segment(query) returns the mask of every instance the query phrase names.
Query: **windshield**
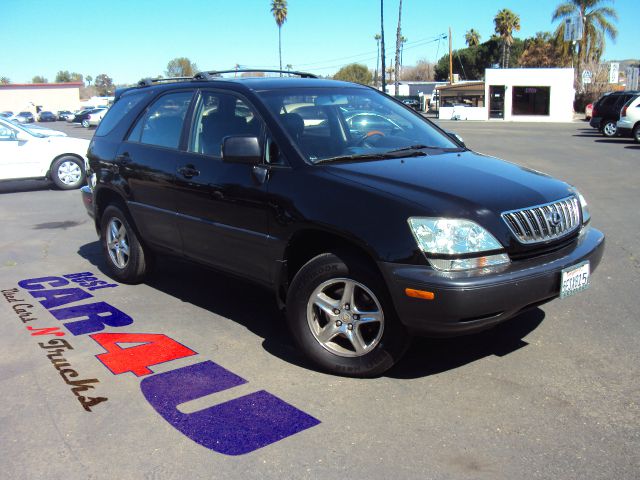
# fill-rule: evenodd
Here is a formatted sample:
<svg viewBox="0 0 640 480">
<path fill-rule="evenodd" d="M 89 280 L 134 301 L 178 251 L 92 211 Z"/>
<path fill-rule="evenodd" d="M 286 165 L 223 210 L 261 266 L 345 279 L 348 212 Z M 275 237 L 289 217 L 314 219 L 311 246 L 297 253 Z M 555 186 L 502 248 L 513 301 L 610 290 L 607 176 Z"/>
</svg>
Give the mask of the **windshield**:
<svg viewBox="0 0 640 480">
<path fill-rule="evenodd" d="M 339 87 L 335 88 L 306 88 L 258 92 L 267 106 L 277 117 L 293 141 L 306 158 L 313 163 L 332 161 L 362 160 L 414 155 L 424 155 L 423 151 L 430 149 L 448 150 L 461 148 L 449 138 L 431 126 L 427 121 L 376 91 L 362 88 Z"/>
<path fill-rule="evenodd" d="M 20 124 L 16 121 L 6 122 L 2 120 L 0 120 L 0 125 L 9 126 L 13 129 L 15 130 L 19 130 L 29 134 L 29 135 L 37 137 L 44 137 L 44 135 L 42 135 L 26 128 L 26 127 Z"/>
</svg>

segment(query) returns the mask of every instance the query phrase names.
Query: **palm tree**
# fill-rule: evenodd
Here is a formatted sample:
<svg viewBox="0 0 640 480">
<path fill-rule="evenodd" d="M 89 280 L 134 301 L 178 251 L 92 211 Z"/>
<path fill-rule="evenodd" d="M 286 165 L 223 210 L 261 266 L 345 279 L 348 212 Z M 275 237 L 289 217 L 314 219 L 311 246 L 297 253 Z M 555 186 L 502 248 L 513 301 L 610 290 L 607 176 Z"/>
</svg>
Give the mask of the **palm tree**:
<svg viewBox="0 0 640 480">
<path fill-rule="evenodd" d="M 472 28 L 472 29 L 468 30 L 465 35 L 465 41 L 468 47 L 475 47 L 479 45 L 481 36 L 480 36 L 479 32 Z"/>
<path fill-rule="evenodd" d="M 394 78 L 394 96 L 398 97 L 399 93 L 399 87 L 400 55 L 400 51 L 402 43 L 401 26 L 402 0 L 399 0 L 399 10 L 398 23 L 396 37 L 395 67 Z"/>
<path fill-rule="evenodd" d="M 377 86 L 378 72 L 379 63 L 380 59 L 380 42 L 381 36 L 378 32 L 374 37 L 374 41 L 375 39 L 377 43 L 377 57 L 375 70 L 374 79 L 374 86 Z"/>
<path fill-rule="evenodd" d="M 552 15 L 552 21 L 563 20 L 569 18 L 581 17 L 583 22 L 583 34 L 578 43 L 577 74 L 580 70 L 581 65 L 589 61 L 599 61 L 605 46 L 605 35 L 615 41 L 617 34 L 617 30 L 612 22 L 618 19 L 616 11 L 612 7 L 601 6 L 606 0 L 570 0 L 559 5 Z M 564 23 L 563 21 L 555 32 L 564 34 Z"/>
<path fill-rule="evenodd" d="M 508 9 L 504 9 L 499 11 L 494 19 L 495 31 L 500 37 L 502 40 L 502 68 L 508 68 L 509 64 L 510 49 L 513 42 L 513 31 L 520 31 L 520 20 L 518 15 Z"/>
<path fill-rule="evenodd" d="M 278 27 L 279 41 L 279 69 L 282 70 L 281 40 L 281 28 L 284 23 L 287 19 L 287 0 L 272 0 L 271 5 L 271 11 Z"/>
</svg>

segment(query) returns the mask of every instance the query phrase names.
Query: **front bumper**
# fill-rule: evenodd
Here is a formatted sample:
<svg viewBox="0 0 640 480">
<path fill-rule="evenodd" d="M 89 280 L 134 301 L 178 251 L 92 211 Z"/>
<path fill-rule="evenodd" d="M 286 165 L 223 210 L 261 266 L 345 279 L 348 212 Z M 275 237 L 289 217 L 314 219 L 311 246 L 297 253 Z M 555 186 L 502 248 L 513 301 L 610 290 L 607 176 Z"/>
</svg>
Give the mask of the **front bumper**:
<svg viewBox="0 0 640 480">
<path fill-rule="evenodd" d="M 604 250 L 604 235 L 596 229 L 587 227 L 571 245 L 550 254 L 524 260 L 517 260 L 499 270 L 483 273 L 476 271 L 451 273 L 441 272 L 422 266 L 378 262 L 384 276 L 401 322 L 411 331 L 418 334 L 433 336 L 450 336 L 467 334 L 486 329 L 511 318 L 525 310 L 545 303 L 559 296 L 561 271 L 588 259 L 592 273 L 600 263 Z M 406 288 L 430 291 L 435 294 L 433 301 L 408 297 L 405 293 Z"/>
</svg>

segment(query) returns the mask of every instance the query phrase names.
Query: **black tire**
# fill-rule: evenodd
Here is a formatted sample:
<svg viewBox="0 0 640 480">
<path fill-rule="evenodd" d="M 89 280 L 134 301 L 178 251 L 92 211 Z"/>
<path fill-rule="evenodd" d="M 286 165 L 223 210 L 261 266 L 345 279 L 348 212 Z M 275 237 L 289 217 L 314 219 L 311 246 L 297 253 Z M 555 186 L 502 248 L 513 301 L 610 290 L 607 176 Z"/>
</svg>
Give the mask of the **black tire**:
<svg viewBox="0 0 640 480">
<path fill-rule="evenodd" d="M 287 297 L 287 321 L 296 343 L 310 360 L 320 368 L 334 374 L 353 377 L 372 377 L 380 375 L 389 369 L 402 357 L 410 343 L 410 336 L 398 319 L 386 287 L 380 275 L 371 267 L 357 256 L 344 252 L 320 254 L 306 263 L 296 274 L 291 284 Z M 341 309 L 326 306 L 324 310 L 312 300 L 322 301 L 316 292 L 338 304 Z M 352 305 L 341 305 L 345 298 L 352 298 Z M 319 339 L 328 331 L 327 342 Z M 347 285 L 351 285 L 353 290 L 347 290 Z M 356 351 L 356 342 L 361 351 Z M 371 321 L 375 317 L 381 319 Z"/>
<path fill-rule="evenodd" d="M 640 143 L 640 124 L 636 124 L 633 129 L 632 134 L 633 138 L 636 143 Z"/>
<path fill-rule="evenodd" d="M 100 220 L 101 228 L 100 239 L 107 266 L 112 277 L 123 283 L 132 284 L 141 283 L 151 269 L 153 262 L 152 253 L 143 247 L 139 240 L 138 235 L 128 214 L 115 205 L 109 205 L 105 210 Z"/>
<path fill-rule="evenodd" d="M 85 172 L 83 162 L 81 159 L 73 156 L 64 156 L 54 161 L 51 166 L 50 175 L 51 179 L 58 188 L 64 190 L 77 189 L 84 185 L 85 181 Z"/>
<path fill-rule="evenodd" d="M 89 128 L 90 126 L 89 121 L 85 119 L 85 120 L 82 121 L 81 126 L 85 128 Z"/>
<path fill-rule="evenodd" d="M 603 122 L 602 133 L 605 136 L 611 138 L 611 137 L 615 137 L 617 134 L 617 122 L 613 120 L 607 120 Z"/>
</svg>

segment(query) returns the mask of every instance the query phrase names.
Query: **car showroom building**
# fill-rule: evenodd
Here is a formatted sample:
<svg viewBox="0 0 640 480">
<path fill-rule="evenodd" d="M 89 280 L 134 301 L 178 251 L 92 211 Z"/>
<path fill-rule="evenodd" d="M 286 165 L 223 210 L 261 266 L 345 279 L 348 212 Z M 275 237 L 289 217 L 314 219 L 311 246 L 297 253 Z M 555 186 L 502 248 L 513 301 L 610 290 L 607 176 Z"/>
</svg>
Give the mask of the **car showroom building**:
<svg viewBox="0 0 640 480">
<path fill-rule="evenodd" d="M 23 111 L 31 111 L 34 115 L 39 111 L 77 110 L 80 106 L 80 88 L 84 85 L 80 82 L 63 83 L 5 84 L 0 85 L 0 111 L 11 111 L 15 113 Z"/>
</svg>

